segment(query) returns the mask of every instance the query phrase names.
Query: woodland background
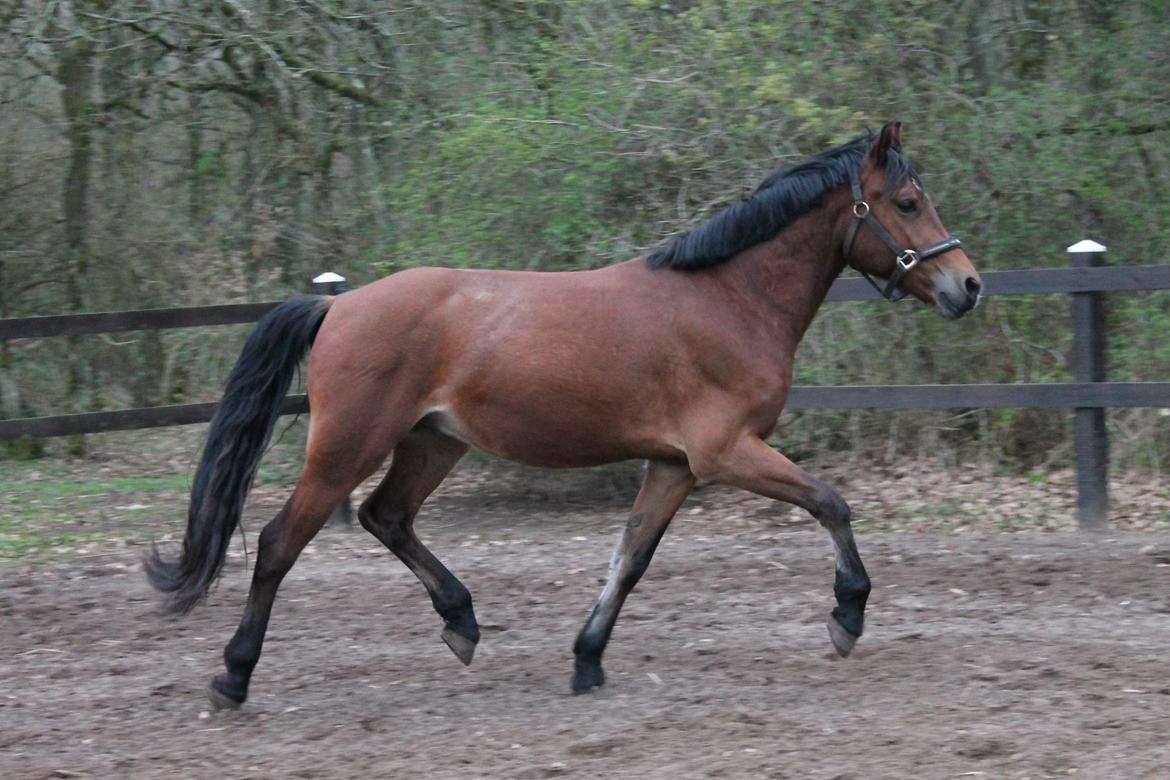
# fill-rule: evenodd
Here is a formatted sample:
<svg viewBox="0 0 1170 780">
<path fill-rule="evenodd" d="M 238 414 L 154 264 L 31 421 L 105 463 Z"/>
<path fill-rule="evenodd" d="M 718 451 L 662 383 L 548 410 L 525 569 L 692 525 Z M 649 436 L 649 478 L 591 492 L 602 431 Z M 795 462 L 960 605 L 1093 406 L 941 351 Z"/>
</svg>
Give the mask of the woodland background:
<svg viewBox="0 0 1170 780">
<path fill-rule="evenodd" d="M 745 195 L 769 172 L 894 118 L 948 225 L 981 270 L 1065 265 L 1064 247 L 1087 236 L 1107 244 L 1110 264 L 1163 263 L 1170 240 L 1170 27 L 1167 1 L 1005 0 L 764 2 L 760 0 L 438 0 L 411 3 L 322 0 L 0 0 L 0 317 L 276 299 L 306 289 L 312 274 L 336 270 L 357 286 L 405 267 L 430 264 L 551 270 L 593 267 L 627 259 Z M 797 380 L 809 384 L 1070 381 L 1067 296 L 994 299 L 957 324 L 911 304 L 826 305 L 800 351 Z M 0 346 L 0 416 L 11 417 L 214 399 L 247 330 L 243 327 L 14 342 Z M 909 456 L 1040 470 L 1068 462 L 1068 414 L 1030 410 L 949 413 L 786 413 L 776 437 L 793 457 L 843 450 L 892 463 Z M 1109 297 L 1109 375 L 1116 380 L 1167 380 L 1170 363 L 1170 296 L 1153 293 Z M 1161 409 L 1109 413 L 1115 464 L 1155 472 L 1170 466 L 1170 418 Z"/>
</svg>

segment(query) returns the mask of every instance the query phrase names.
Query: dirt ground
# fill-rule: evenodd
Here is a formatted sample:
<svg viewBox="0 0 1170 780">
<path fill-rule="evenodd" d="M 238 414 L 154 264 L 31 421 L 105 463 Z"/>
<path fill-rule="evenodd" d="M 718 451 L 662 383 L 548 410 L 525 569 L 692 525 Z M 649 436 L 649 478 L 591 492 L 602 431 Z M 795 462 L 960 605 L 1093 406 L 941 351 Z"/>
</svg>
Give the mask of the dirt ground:
<svg viewBox="0 0 1170 780">
<path fill-rule="evenodd" d="M 624 500 L 549 502 L 537 493 L 484 492 L 483 477 L 458 475 L 429 503 L 419 524 L 423 537 L 472 591 L 484 635 L 472 667 L 464 669 L 439 639 L 440 621 L 414 576 L 364 531 L 328 528 L 314 541 L 283 586 L 248 702 L 240 712 L 212 712 L 203 693 L 240 614 L 248 582 L 243 550 L 238 543 L 208 604 L 181 620 L 161 619 L 137 563 L 142 549 L 132 542 L 74 560 L 5 564 L 0 576 L 0 777 L 304 777 L 661 777 L 892 778 L 999 777 L 1170 778 L 1170 535 L 1163 530 L 1093 534 L 1069 532 L 892 532 L 858 521 L 859 543 L 874 582 L 866 634 L 848 661 L 832 654 L 823 621 L 832 604 L 833 565 L 827 537 L 803 517 L 717 488 L 702 489 L 688 502 L 666 536 L 647 576 L 628 602 L 606 655 L 607 688 L 588 696 L 570 695 L 571 643 L 596 597 L 625 514 Z M 246 513 L 253 535 L 279 503 L 278 491 L 261 492 Z"/>
</svg>

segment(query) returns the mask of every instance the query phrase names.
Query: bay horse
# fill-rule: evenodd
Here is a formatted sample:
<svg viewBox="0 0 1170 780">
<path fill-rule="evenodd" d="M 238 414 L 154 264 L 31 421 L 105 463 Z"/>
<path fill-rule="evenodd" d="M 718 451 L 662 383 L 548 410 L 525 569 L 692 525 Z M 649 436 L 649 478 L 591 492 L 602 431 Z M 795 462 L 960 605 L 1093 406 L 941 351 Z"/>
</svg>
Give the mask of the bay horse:
<svg viewBox="0 0 1170 780">
<path fill-rule="evenodd" d="M 208 692 L 216 707 L 238 707 L 245 701 L 279 584 L 338 503 L 391 457 L 388 473 L 359 509 L 360 523 L 419 577 L 444 623 L 441 637 L 464 665 L 470 663 L 480 635 L 468 589 L 421 543 L 412 526 L 419 508 L 471 446 L 520 463 L 543 467 L 584 467 L 631 459 L 646 460 L 644 479 L 615 552 L 604 589 L 574 644 L 573 692 L 587 691 L 604 684 L 601 658 L 623 603 L 648 566 L 660 539 L 697 479 L 727 484 L 804 508 L 827 529 L 835 550 L 835 605 L 827 620 L 830 642 L 845 657 L 861 635 L 870 582 L 852 536 L 849 507 L 838 493 L 767 445 L 792 383 L 794 352 L 832 283 L 848 264 L 868 277 L 888 299 L 911 295 L 953 320 L 976 306 L 982 281 L 956 239 L 948 235 L 919 177 L 901 152 L 900 123 L 890 124 L 768 176 L 754 193 L 682 236 L 630 261 L 590 271 L 549 273 L 418 268 L 406 270 L 341 296 L 301 296 L 282 304 L 259 321 L 231 372 L 194 479 L 181 557 L 173 562 L 152 549 L 145 562 L 150 583 L 165 594 L 163 611 L 183 614 L 204 599 L 219 574 L 252 479 L 299 361 L 311 349 L 307 386 L 311 410 L 304 468 L 288 501 L 260 534 L 251 588 L 240 625 L 224 651 L 225 672 L 213 678 Z"/>
</svg>

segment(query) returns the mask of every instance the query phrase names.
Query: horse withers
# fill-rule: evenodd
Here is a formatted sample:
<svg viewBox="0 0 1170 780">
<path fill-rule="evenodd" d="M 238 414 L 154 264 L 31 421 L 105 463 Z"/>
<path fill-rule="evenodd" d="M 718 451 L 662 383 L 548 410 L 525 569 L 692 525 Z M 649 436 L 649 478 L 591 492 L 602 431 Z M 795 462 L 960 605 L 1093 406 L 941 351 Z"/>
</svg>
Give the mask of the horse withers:
<svg viewBox="0 0 1170 780">
<path fill-rule="evenodd" d="M 828 530 L 836 552 L 835 606 L 828 619 L 830 641 L 846 657 L 860 636 L 870 583 L 852 536 L 849 507 L 838 493 L 766 444 L 788 396 L 797 346 L 833 281 L 847 265 L 866 275 L 888 299 L 911 295 L 955 319 L 978 304 L 982 282 L 956 239 L 949 236 L 916 172 L 901 153 L 900 123 L 892 124 L 771 175 L 748 197 L 673 241 L 631 261 L 590 271 L 551 273 L 420 268 L 404 271 L 339 297 L 303 296 L 286 302 L 260 320 L 230 376 L 195 477 L 181 557 L 168 562 L 154 550 L 145 563 L 150 582 L 165 594 L 164 611 L 183 614 L 202 600 L 218 576 L 253 476 L 300 358 L 311 349 L 308 384 L 311 411 L 304 469 L 287 503 L 260 534 L 252 583 L 242 621 L 224 651 L 225 668 L 208 689 L 216 706 L 237 707 L 245 700 L 279 583 L 340 501 L 390 458 L 388 473 L 359 509 L 360 522 L 419 577 L 444 623 L 441 636 L 463 663 L 470 663 L 480 635 L 468 590 L 416 536 L 412 523 L 421 505 L 471 446 L 522 463 L 545 467 L 583 467 L 630 459 L 647 461 L 644 480 L 614 555 L 604 590 L 575 642 L 574 692 L 603 685 L 601 658 L 623 602 L 645 571 L 667 526 L 698 478 L 731 485 L 805 508 Z"/>
</svg>

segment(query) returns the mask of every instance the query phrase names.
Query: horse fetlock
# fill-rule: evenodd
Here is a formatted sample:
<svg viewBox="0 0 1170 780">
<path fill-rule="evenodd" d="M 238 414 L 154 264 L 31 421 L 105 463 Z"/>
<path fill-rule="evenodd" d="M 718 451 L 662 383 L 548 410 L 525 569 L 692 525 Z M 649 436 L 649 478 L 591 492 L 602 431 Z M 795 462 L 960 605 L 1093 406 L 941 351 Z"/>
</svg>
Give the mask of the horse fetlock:
<svg viewBox="0 0 1170 780">
<path fill-rule="evenodd" d="M 865 574 L 858 575 L 838 570 L 835 580 L 834 589 L 834 594 L 839 605 L 845 608 L 854 609 L 859 612 L 864 611 L 871 589 L 870 579 Z"/>
<path fill-rule="evenodd" d="M 574 642 L 573 650 L 574 656 L 574 673 L 572 683 L 573 693 L 583 693 L 603 685 L 605 677 L 601 664 L 601 659 L 605 646 L 607 637 L 600 636 L 596 631 L 591 631 L 590 627 L 593 623 L 593 616 Z"/>
<path fill-rule="evenodd" d="M 242 638 L 234 637 L 225 648 L 223 655 L 224 663 L 228 673 L 233 676 L 247 680 L 258 662 L 260 651 L 260 645 L 252 636 Z"/>
<path fill-rule="evenodd" d="M 225 649 L 224 656 L 226 671 L 214 677 L 208 688 L 208 695 L 216 709 L 238 709 L 246 699 L 251 677 L 259 657 L 258 649 L 253 653 L 247 653 L 251 648 L 243 649 L 234 641 Z"/>
<path fill-rule="evenodd" d="M 437 613 L 446 621 L 450 623 L 463 623 L 469 620 L 471 624 L 475 624 L 475 620 L 472 600 L 470 592 L 460 583 L 453 579 L 449 584 L 441 584 L 437 586 L 432 594 L 432 603 Z"/>
<path fill-rule="evenodd" d="M 837 605 L 831 616 L 846 630 L 858 638 L 862 634 L 864 623 L 864 612 L 871 586 L 868 577 L 853 575 L 838 571 L 834 588 Z"/>
</svg>

